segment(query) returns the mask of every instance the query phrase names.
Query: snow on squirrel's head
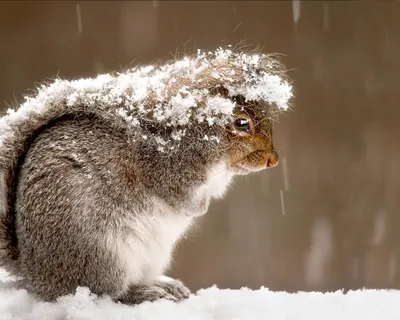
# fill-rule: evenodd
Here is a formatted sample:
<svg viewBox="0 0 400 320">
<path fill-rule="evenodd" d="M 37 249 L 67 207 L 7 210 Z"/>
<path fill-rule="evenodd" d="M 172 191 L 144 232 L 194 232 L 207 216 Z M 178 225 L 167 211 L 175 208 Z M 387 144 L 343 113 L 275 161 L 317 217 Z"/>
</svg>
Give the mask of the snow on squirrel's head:
<svg viewBox="0 0 400 320">
<path fill-rule="evenodd" d="M 151 128 L 155 128 L 153 137 L 162 151 L 175 148 L 175 142 L 185 139 L 192 143 L 199 139 L 208 141 L 214 148 L 227 150 L 229 161 L 236 173 L 243 174 L 274 166 L 278 163 L 278 156 L 272 144 L 272 118 L 289 107 L 289 101 L 292 96 L 292 89 L 283 72 L 283 67 L 276 59 L 264 54 L 250 54 L 220 48 L 213 52 L 203 52 L 198 50 L 197 55 L 189 56 L 158 67 L 151 66 L 132 69 L 128 73 L 118 76 L 125 78 L 130 95 L 118 112 L 134 125 L 147 128 L 147 132 L 152 132 Z M 146 138 L 152 134 L 145 134 L 141 137 Z"/>
<path fill-rule="evenodd" d="M 180 145 L 192 141 L 202 141 L 221 149 L 228 150 L 232 164 L 237 163 L 237 172 L 247 173 L 249 167 L 254 169 L 254 162 L 262 162 L 263 166 L 272 166 L 277 163 L 277 156 L 272 145 L 271 117 L 289 108 L 289 101 L 292 96 L 292 89 L 284 75 L 283 68 L 277 60 L 268 55 L 242 52 L 219 48 L 213 52 L 205 52 L 198 50 L 197 54 L 184 57 L 165 64 L 136 67 L 120 73 L 104 74 L 94 78 L 69 81 L 57 79 L 52 84 L 40 86 L 36 96 L 27 98 L 21 108 L 8 116 L 14 118 L 31 113 L 42 113 L 58 105 L 66 105 L 69 110 L 80 110 L 114 117 L 121 123 L 133 129 L 134 139 L 156 144 L 159 152 L 177 151 Z M 244 156 L 251 153 L 250 157 Z"/>
</svg>

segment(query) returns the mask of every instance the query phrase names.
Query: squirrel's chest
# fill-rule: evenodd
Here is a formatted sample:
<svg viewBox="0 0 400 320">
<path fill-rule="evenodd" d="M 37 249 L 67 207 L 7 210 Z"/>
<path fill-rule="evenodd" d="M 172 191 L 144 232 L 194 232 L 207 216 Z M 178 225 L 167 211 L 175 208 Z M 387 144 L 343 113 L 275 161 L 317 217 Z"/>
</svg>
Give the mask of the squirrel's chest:
<svg viewBox="0 0 400 320">
<path fill-rule="evenodd" d="M 127 223 L 124 228 L 129 231 L 119 234 L 114 233 L 107 238 L 107 249 L 110 250 L 115 257 L 119 266 L 123 272 L 127 285 L 134 283 L 149 283 L 162 274 L 169 265 L 173 249 L 176 242 L 183 234 L 190 224 L 192 219 L 184 217 L 158 215 L 139 217 Z"/>
</svg>

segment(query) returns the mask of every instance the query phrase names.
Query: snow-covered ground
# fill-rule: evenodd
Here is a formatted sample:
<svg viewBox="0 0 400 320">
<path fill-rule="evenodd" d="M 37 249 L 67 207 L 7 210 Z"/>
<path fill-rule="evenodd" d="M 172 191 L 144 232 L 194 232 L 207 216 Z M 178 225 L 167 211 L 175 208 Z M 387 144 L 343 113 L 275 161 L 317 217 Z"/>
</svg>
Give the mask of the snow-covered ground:
<svg viewBox="0 0 400 320">
<path fill-rule="evenodd" d="M 99 298 L 90 294 L 88 290 L 80 287 L 75 295 L 60 298 L 57 303 L 47 303 L 36 301 L 23 290 L 12 289 L 5 273 L 0 270 L 0 320 L 57 320 L 61 319 L 76 320 L 128 319 L 133 320 L 156 319 L 191 320 L 212 320 L 221 319 L 225 320 L 254 319 L 292 319 L 321 320 L 338 319 L 342 320 L 351 319 L 373 320 L 400 319 L 400 291 L 369 290 L 349 292 L 345 295 L 341 292 L 337 292 L 324 294 L 315 292 L 300 292 L 296 294 L 291 294 L 283 292 L 272 292 L 265 288 L 258 290 L 221 290 L 215 287 L 201 290 L 184 302 L 176 304 L 168 301 L 161 301 L 153 303 L 146 303 L 133 307 L 115 303 L 107 298 Z"/>
</svg>

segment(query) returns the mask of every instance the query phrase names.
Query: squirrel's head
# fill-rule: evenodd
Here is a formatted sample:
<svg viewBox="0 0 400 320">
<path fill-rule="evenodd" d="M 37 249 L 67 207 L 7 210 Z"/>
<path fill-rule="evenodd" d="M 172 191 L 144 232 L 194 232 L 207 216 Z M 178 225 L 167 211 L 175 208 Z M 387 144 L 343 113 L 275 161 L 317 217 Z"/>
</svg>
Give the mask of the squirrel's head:
<svg viewBox="0 0 400 320">
<path fill-rule="evenodd" d="M 278 162 L 278 155 L 273 146 L 272 137 L 272 119 L 281 112 L 289 107 L 289 100 L 292 96 L 291 86 L 279 61 L 271 56 L 262 54 L 251 54 L 219 49 L 214 52 L 199 52 L 194 57 L 187 56 L 182 59 L 157 67 L 135 70 L 132 76 L 136 79 L 134 83 L 146 83 L 148 92 L 139 105 L 122 110 L 123 114 L 151 132 L 159 146 L 155 147 L 163 152 L 177 152 L 183 157 L 182 150 L 196 154 L 201 154 L 204 159 L 219 159 L 221 155 L 235 174 L 245 174 L 276 166 Z M 145 134 L 145 138 L 151 135 Z"/>
<path fill-rule="evenodd" d="M 263 110 L 255 104 L 247 103 L 237 108 L 234 112 L 233 121 L 227 126 L 225 135 L 229 145 L 228 152 L 228 160 L 232 171 L 236 174 L 245 174 L 262 170 L 267 168 L 276 166 L 279 161 L 278 155 L 274 148 L 272 138 L 272 120 Z M 237 97 L 237 99 L 242 99 L 242 97 Z"/>
<path fill-rule="evenodd" d="M 272 130 L 274 115 L 274 109 L 268 107 L 268 103 L 264 101 L 247 101 L 243 95 L 239 94 L 230 96 L 229 90 L 222 86 L 217 87 L 217 88 L 210 90 L 210 94 L 231 100 L 235 106 L 232 112 L 231 120 L 222 131 L 220 135 L 223 140 L 221 144 L 225 154 L 225 158 L 232 172 L 239 175 L 243 175 L 276 166 L 279 161 L 278 155 L 273 145 L 272 134 Z"/>
</svg>

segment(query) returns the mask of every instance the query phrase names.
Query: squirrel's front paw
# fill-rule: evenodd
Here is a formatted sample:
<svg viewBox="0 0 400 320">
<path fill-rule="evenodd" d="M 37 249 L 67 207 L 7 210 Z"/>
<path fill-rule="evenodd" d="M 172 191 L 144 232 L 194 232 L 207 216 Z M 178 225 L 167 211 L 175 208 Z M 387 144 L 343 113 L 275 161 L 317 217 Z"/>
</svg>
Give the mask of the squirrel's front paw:
<svg viewBox="0 0 400 320">
<path fill-rule="evenodd" d="M 178 301 L 186 299 L 190 296 L 190 289 L 187 288 L 180 280 L 176 280 L 168 277 L 163 276 L 159 278 L 159 280 L 154 284 L 157 286 L 163 289 L 167 292 L 175 297 Z"/>
<path fill-rule="evenodd" d="M 125 304 L 134 304 L 134 305 L 142 303 L 146 301 L 150 301 L 151 302 L 156 301 L 162 299 L 170 300 L 176 302 L 181 300 L 167 290 L 158 285 L 150 286 L 149 287 L 145 286 L 133 286 L 129 288 L 128 292 L 117 300 Z"/>
</svg>

